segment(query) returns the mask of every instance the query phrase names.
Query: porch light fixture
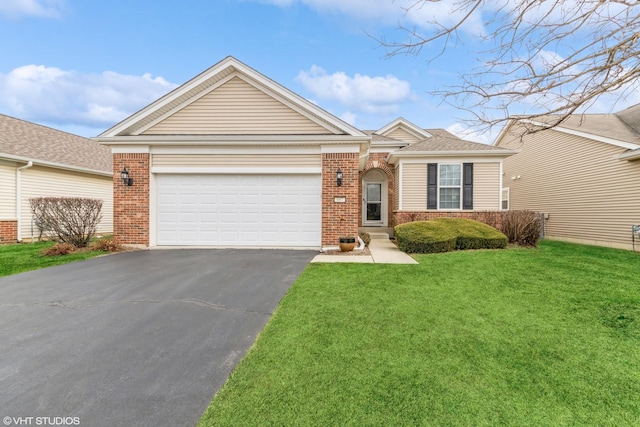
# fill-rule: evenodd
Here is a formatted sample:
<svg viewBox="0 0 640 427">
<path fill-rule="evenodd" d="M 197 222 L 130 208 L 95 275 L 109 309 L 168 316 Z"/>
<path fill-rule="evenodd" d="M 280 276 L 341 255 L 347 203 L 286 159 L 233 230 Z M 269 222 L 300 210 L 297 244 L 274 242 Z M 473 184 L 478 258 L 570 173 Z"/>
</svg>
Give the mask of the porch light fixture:
<svg viewBox="0 0 640 427">
<path fill-rule="evenodd" d="M 133 178 L 131 178 L 129 177 L 129 173 L 125 167 L 120 173 L 120 176 L 122 180 L 124 185 L 131 186 L 132 186 L 133 182 Z"/>
<path fill-rule="evenodd" d="M 339 167 L 336 173 L 337 186 L 342 186 L 342 182 L 343 176 L 342 172 L 340 168 Z"/>
</svg>

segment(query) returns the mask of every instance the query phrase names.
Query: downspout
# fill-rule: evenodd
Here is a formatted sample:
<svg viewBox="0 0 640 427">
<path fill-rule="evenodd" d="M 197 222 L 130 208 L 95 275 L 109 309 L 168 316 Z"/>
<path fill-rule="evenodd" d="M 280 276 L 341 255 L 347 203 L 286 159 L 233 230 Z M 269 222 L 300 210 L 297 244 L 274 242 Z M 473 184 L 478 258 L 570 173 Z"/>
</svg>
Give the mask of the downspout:
<svg viewBox="0 0 640 427">
<path fill-rule="evenodd" d="M 16 206 L 17 228 L 17 242 L 22 242 L 21 229 L 22 224 L 21 211 L 21 171 L 25 169 L 31 168 L 33 165 L 33 161 L 29 160 L 27 164 L 24 166 L 16 169 Z"/>
</svg>

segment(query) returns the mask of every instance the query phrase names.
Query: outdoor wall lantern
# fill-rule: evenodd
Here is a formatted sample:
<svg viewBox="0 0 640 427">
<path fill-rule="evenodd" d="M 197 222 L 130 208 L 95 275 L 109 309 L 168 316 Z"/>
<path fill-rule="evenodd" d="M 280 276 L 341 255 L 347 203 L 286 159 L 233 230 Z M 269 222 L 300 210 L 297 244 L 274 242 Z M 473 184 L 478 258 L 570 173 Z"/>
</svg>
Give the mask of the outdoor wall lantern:
<svg viewBox="0 0 640 427">
<path fill-rule="evenodd" d="M 129 177 L 129 173 L 125 167 L 121 173 L 120 173 L 123 184 L 128 186 L 132 186 L 133 182 L 133 178 L 131 178 Z"/>
<path fill-rule="evenodd" d="M 342 182 L 343 176 L 342 172 L 340 168 L 339 167 L 336 173 L 337 186 L 342 186 Z"/>
</svg>

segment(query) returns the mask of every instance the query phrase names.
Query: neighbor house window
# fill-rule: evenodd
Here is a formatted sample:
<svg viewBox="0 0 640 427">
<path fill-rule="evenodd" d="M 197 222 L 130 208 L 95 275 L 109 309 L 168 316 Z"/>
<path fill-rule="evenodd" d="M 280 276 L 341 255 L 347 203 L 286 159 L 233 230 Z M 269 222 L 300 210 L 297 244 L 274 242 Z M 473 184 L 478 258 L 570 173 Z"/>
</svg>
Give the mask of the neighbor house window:
<svg viewBox="0 0 640 427">
<path fill-rule="evenodd" d="M 501 206 L 502 210 L 509 210 L 510 189 L 508 188 L 503 188 L 502 191 L 502 204 Z"/>
<path fill-rule="evenodd" d="M 439 209 L 461 209 L 461 204 L 462 171 L 462 164 L 439 164 Z"/>
</svg>

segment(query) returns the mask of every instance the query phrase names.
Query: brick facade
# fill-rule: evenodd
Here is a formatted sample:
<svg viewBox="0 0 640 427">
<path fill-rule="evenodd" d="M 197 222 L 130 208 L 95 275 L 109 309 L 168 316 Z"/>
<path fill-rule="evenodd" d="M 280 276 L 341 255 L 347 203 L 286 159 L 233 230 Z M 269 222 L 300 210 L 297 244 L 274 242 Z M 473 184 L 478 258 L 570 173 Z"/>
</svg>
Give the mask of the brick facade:
<svg viewBox="0 0 640 427">
<path fill-rule="evenodd" d="M 387 209 L 388 227 L 394 227 L 395 223 L 393 214 L 394 208 L 394 195 L 395 183 L 394 166 L 390 165 L 385 161 L 389 153 L 371 153 L 364 170 L 360 172 L 359 198 L 358 196 L 359 207 L 358 220 L 359 226 L 362 226 L 362 210 L 363 192 L 362 180 L 365 174 L 372 169 L 378 169 L 387 175 L 387 192 L 388 198 Z"/>
<path fill-rule="evenodd" d="M 472 219 L 489 225 L 497 229 L 501 229 L 501 213 L 498 211 L 435 211 L 413 212 L 398 211 L 394 213 L 395 224 L 398 225 L 408 222 L 419 221 L 424 221 L 442 217 L 453 218 L 459 218 Z"/>
<path fill-rule="evenodd" d="M 359 192 L 361 187 L 358 167 L 359 153 L 322 153 L 322 246 L 337 246 L 339 242 L 339 237 L 346 236 L 358 236 L 358 219 L 360 215 L 360 205 Z M 343 172 L 342 186 L 338 187 L 336 181 L 336 173 L 339 168 Z M 338 203 L 333 199 L 337 197 L 345 197 L 345 203 Z"/>
<path fill-rule="evenodd" d="M 2 220 L 0 223 L 0 243 L 13 243 L 17 242 L 17 220 Z"/>
<path fill-rule="evenodd" d="M 149 207 L 150 157 L 148 153 L 128 153 L 126 154 L 113 154 L 114 212 L 114 236 L 123 244 L 149 246 Z M 133 179 L 133 186 L 126 186 L 120 178 L 120 172 L 126 167 L 129 172 L 129 176 Z"/>
</svg>

